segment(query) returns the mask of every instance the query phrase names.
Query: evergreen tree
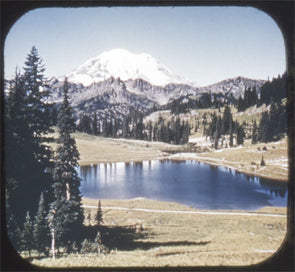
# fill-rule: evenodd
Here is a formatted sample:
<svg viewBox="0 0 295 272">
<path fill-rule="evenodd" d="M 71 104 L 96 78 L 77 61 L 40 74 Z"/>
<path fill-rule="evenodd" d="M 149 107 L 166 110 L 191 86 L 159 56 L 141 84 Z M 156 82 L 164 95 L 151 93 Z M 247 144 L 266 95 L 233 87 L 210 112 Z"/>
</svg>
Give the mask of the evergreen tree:
<svg viewBox="0 0 295 272">
<path fill-rule="evenodd" d="M 273 140 L 278 136 L 279 132 L 279 114 L 277 104 L 272 101 L 270 105 L 269 116 L 269 127 L 270 125 L 271 129 L 269 129 L 270 136 L 269 134 L 269 140 Z"/>
<path fill-rule="evenodd" d="M 16 250 L 20 250 L 21 246 L 21 239 L 22 235 L 21 230 L 18 224 L 14 214 L 11 209 L 11 203 L 10 194 L 9 192 L 12 192 L 16 189 L 6 187 L 5 193 L 6 207 L 6 225 L 8 236 L 10 239 Z M 7 186 L 13 186 L 16 184 L 15 180 L 11 180 L 7 181 Z"/>
<path fill-rule="evenodd" d="M 158 126 L 155 124 L 153 128 L 153 141 L 159 141 L 158 132 Z"/>
<path fill-rule="evenodd" d="M 237 145 L 242 145 L 244 141 L 245 134 L 244 132 L 243 125 L 238 125 L 237 128 Z"/>
<path fill-rule="evenodd" d="M 253 124 L 252 135 L 252 144 L 256 144 L 258 141 L 258 129 L 256 121 L 256 119 Z"/>
<path fill-rule="evenodd" d="M 277 103 L 280 103 L 282 99 L 286 97 L 287 92 L 287 88 L 286 84 L 287 80 L 287 73 L 283 73 L 282 77 L 278 76 L 278 78 L 273 78 L 272 82 L 268 81 L 266 82 L 262 85 L 260 93 L 260 103 L 262 104 L 264 103 L 268 105 L 269 104 L 273 101 Z"/>
<path fill-rule="evenodd" d="M 31 148 L 31 137 L 28 123 L 25 116 L 27 110 L 27 106 L 25 100 L 25 92 L 23 78 L 17 71 L 14 80 L 11 82 L 9 95 L 6 101 L 5 114 L 6 127 L 5 132 L 5 158 L 6 200 L 7 225 L 10 238 L 15 246 L 18 244 L 18 238 L 15 231 L 23 225 L 25 211 L 31 209 L 31 203 L 28 203 L 22 199 L 28 197 L 23 194 L 23 190 L 27 190 L 30 185 L 30 179 L 27 178 L 27 171 L 26 166 L 31 165 L 34 160 Z M 21 150 L 27 151 L 22 154 Z"/>
<path fill-rule="evenodd" d="M 119 120 L 118 119 L 114 119 L 113 132 L 112 136 L 113 138 L 117 137 L 118 130 L 120 125 L 119 122 Z"/>
<path fill-rule="evenodd" d="M 179 117 L 177 117 L 175 123 L 175 144 L 179 144 L 181 139 L 181 135 L 182 133 L 180 121 Z"/>
<path fill-rule="evenodd" d="M 51 225 L 52 239 L 54 233 L 57 243 L 63 236 L 63 240 L 71 240 L 77 237 L 80 232 L 84 218 L 81 204 L 80 181 L 76 169 L 78 165 L 79 154 L 76 146 L 75 139 L 71 138 L 71 133 L 73 133 L 75 128 L 72 109 L 68 101 L 68 86 L 67 79 L 65 79 L 64 88 L 63 101 L 59 111 L 59 120 L 58 125 L 59 133 L 57 153 L 54 174 L 54 192 L 55 200 L 51 203 L 49 216 Z M 70 229 L 72 233 L 68 233 Z"/>
<path fill-rule="evenodd" d="M 130 130 L 129 126 L 130 122 L 130 116 L 128 115 L 123 119 L 122 128 L 122 134 L 123 138 L 129 138 L 130 136 Z"/>
<path fill-rule="evenodd" d="M 252 105 L 257 105 L 258 101 L 258 96 L 256 88 L 256 86 L 254 86 L 252 90 Z"/>
<path fill-rule="evenodd" d="M 22 243 L 23 249 L 28 251 L 29 252 L 29 256 L 31 259 L 31 251 L 33 248 L 33 224 L 29 211 L 26 214 L 23 231 L 22 236 Z"/>
<path fill-rule="evenodd" d="M 140 113 L 139 120 L 136 122 L 135 127 L 135 138 L 137 139 L 141 139 L 142 141 L 143 137 L 143 132 L 144 128 L 143 117 L 142 113 Z"/>
<path fill-rule="evenodd" d="M 180 144 L 186 144 L 188 142 L 189 138 L 190 131 L 190 127 L 187 121 L 185 124 L 183 120 L 182 127 L 182 132 Z"/>
<path fill-rule="evenodd" d="M 258 140 L 261 142 L 268 142 L 270 139 L 270 132 L 269 117 L 268 112 L 263 112 L 262 117 L 260 121 L 259 127 Z"/>
<path fill-rule="evenodd" d="M 217 94 L 213 94 L 213 102 L 214 108 L 218 109 L 220 105 L 218 99 L 217 98 Z"/>
<path fill-rule="evenodd" d="M 44 67 L 36 49 L 33 47 L 27 58 L 24 69 L 24 74 L 17 73 L 10 87 L 10 92 L 6 101 L 6 146 L 5 160 L 6 162 L 6 178 L 7 192 L 14 201 L 10 203 L 10 208 L 17 226 L 23 225 L 25 210 L 35 215 L 41 191 L 45 191 L 49 196 L 52 182 L 52 172 L 53 164 L 51 160 L 51 148 L 43 143 L 51 139 L 46 136 L 50 131 L 49 107 L 52 106 L 43 102 L 48 95 L 48 89 L 43 75 Z M 12 180 L 15 184 L 15 186 L 8 185 Z"/>
<path fill-rule="evenodd" d="M 99 199 L 98 204 L 97 211 L 95 215 L 95 222 L 98 227 L 101 223 L 103 223 L 102 213 L 101 202 Z"/>
<path fill-rule="evenodd" d="M 45 253 L 50 241 L 49 237 L 50 233 L 49 227 L 47 219 L 47 213 L 45 205 L 45 200 L 44 195 L 42 192 L 41 194 L 38 209 L 37 215 L 36 215 L 34 224 L 33 229 L 33 235 L 35 246 L 36 249 L 40 252 L 41 252 Z"/>
<path fill-rule="evenodd" d="M 214 148 L 217 149 L 218 149 L 218 143 L 219 139 L 218 135 L 219 133 L 217 123 L 216 121 L 216 126 L 214 134 Z"/>
<path fill-rule="evenodd" d="M 153 122 L 149 121 L 148 126 L 147 130 L 148 128 L 148 141 L 152 141 L 152 123 Z"/>
<path fill-rule="evenodd" d="M 39 163 L 39 166 L 44 169 L 51 169 L 53 166 L 51 162 L 51 152 L 50 147 L 44 144 L 44 138 L 47 133 L 52 132 L 51 126 L 51 122 L 49 118 L 50 109 L 52 105 L 43 101 L 48 97 L 50 93 L 44 74 L 45 69 L 42 63 L 42 59 L 39 57 L 37 49 L 33 46 L 30 52 L 27 56 L 24 68 L 24 86 L 26 93 L 26 101 L 28 108 L 26 115 L 27 121 L 29 122 L 29 126 L 31 133 L 33 136 L 33 149 L 34 155 Z"/>
<path fill-rule="evenodd" d="M 230 132 L 229 146 L 232 147 L 233 145 L 233 122 L 231 122 L 230 125 L 229 132 L 230 130 L 229 134 Z"/>
<path fill-rule="evenodd" d="M 93 118 L 92 126 L 92 130 L 94 135 L 98 135 L 98 124 L 97 115 L 95 111 Z"/>
<path fill-rule="evenodd" d="M 222 120 L 222 125 L 221 134 L 229 134 L 230 130 L 230 126 L 232 122 L 233 121 L 230 107 L 227 104 L 224 109 Z"/>
<path fill-rule="evenodd" d="M 101 252 L 102 241 L 101 240 L 101 235 L 99 231 L 98 231 L 96 236 L 94 240 L 95 245 L 97 246 L 97 252 L 99 256 Z"/>
<path fill-rule="evenodd" d="M 285 106 L 282 105 L 282 103 L 279 103 L 278 106 L 278 116 L 279 114 L 278 120 L 278 124 L 279 132 L 282 133 L 286 133 L 287 127 L 287 114 Z"/>
<path fill-rule="evenodd" d="M 175 124 L 175 120 L 173 117 L 172 119 L 168 127 L 169 127 L 168 130 L 168 135 L 169 143 L 175 143 L 175 137 L 176 131 Z"/>
<path fill-rule="evenodd" d="M 239 96 L 237 104 L 237 108 L 238 112 L 244 111 L 245 110 L 245 106 L 244 99 L 240 96 Z"/>
</svg>

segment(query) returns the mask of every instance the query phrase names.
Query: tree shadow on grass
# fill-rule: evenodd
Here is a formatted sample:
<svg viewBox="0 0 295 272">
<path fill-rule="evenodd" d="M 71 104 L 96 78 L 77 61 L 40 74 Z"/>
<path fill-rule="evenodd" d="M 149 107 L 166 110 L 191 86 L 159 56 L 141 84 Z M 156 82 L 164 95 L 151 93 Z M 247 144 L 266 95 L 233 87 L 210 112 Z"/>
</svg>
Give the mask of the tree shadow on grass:
<svg viewBox="0 0 295 272">
<path fill-rule="evenodd" d="M 197 242 L 191 241 L 170 241 L 162 242 L 144 241 L 144 239 L 151 238 L 156 234 L 149 233 L 145 230 L 140 232 L 138 232 L 136 228 L 132 226 L 109 226 L 89 227 L 89 225 L 85 231 L 94 238 L 99 230 L 101 234 L 102 243 L 110 249 L 115 249 L 119 250 L 132 251 L 138 249 L 147 250 L 158 247 L 165 246 L 191 246 L 193 245 L 198 246 L 202 246 L 206 245 L 212 241 L 201 241 Z"/>
</svg>

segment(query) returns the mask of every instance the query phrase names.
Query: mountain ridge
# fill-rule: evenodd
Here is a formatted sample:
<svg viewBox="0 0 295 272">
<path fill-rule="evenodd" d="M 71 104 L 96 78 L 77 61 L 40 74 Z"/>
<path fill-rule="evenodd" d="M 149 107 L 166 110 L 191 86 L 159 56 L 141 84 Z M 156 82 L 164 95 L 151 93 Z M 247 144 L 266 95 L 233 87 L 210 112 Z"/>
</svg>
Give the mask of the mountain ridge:
<svg viewBox="0 0 295 272">
<path fill-rule="evenodd" d="M 245 87 L 251 87 L 255 86 L 259 94 L 262 84 L 265 82 L 261 80 L 253 80 L 239 76 L 232 79 L 228 79 L 208 86 L 197 88 L 184 84 L 168 84 L 164 86 L 155 86 L 142 79 L 130 80 L 123 81 L 119 78 L 115 78 L 111 77 L 103 81 L 95 83 L 85 87 L 84 85 L 74 83 L 69 81 L 69 98 L 77 116 L 82 113 L 92 114 L 95 111 L 101 119 L 105 115 L 115 117 L 121 119 L 132 109 L 139 110 L 143 112 L 149 112 L 153 107 L 162 108 L 178 99 L 181 101 L 194 100 L 198 99 L 205 93 L 217 94 L 220 99 L 226 99 L 230 101 L 239 97 L 239 95 L 243 96 Z M 51 96 L 48 102 L 60 104 L 62 100 L 62 94 L 63 82 L 52 78 L 50 81 Z"/>
<path fill-rule="evenodd" d="M 260 88 L 265 81 L 261 80 L 253 80 L 245 77 L 239 76 L 221 81 L 207 86 L 199 87 L 193 82 L 187 80 L 173 73 L 156 59 L 147 53 L 135 54 L 123 49 L 114 49 L 109 51 L 105 52 L 94 58 L 90 59 L 66 76 L 69 83 L 69 95 L 71 103 L 77 115 L 84 113 L 91 114 L 97 111 L 101 117 L 105 114 L 116 116 L 120 118 L 125 115 L 131 108 L 147 113 L 153 108 L 165 108 L 175 100 L 184 103 L 187 101 L 193 102 L 199 99 L 204 93 L 217 94 L 218 100 L 226 100 L 231 102 L 244 94 L 244 90 L 249 87 L 255 87 L 260 94 Z M 63 96 L 61 96 L 64 78 L 57 78 L 53 77 L 49 82 L 52 92 L 49 102 L 60 103 Z"/>
</svg>

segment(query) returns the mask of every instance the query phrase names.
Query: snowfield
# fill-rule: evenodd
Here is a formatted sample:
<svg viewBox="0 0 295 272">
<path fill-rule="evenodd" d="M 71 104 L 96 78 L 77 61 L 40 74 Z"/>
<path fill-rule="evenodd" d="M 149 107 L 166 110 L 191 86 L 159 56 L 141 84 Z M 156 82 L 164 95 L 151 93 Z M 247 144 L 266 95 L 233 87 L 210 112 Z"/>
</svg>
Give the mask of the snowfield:
<svg viewBox="0 0 295 272">
<path fill-rule="evenodd" d="M 69 81 L 75 83 L 81 83 L 85 86 L 88 86 L 95 82 L 101 82 L 111 77 L 118 78 L 122 80 L 136 79 L 140 78 L 148 82 L 153 85 L 160 86 L 164 86 L 170 83 L 176 83 L 196 85 L 196 83 L 175 74 L 150 55 L 145 53 L 139 54 L 134 54 L 124 49 L 114 49 L 109 51 L 108 51 L 101 54 L 97 57 L 89 60 L 85 63 L 67 75 Z"/>
</svg>

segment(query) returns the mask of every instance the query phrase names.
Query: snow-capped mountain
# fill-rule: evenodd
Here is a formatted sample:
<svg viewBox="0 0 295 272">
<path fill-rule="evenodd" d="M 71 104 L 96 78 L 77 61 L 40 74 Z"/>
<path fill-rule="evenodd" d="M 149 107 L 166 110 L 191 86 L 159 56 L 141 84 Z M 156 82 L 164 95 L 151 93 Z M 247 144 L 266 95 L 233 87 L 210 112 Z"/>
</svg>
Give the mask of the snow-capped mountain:
<svg viewBox="0 0 295 272">
<path fill-rule="evenodd" d="M 193 83 L 174 74 L 167 68 L 161 64 L 154 58 L 147 54 L 142 54 L 136 55 L 122 49 L 116 49 L 104 53 L 95 58 L 91 59 L 84 64 L 67 75 L 69 86 L 69 98 L 77 116 L 81 113 L 91 114 L 95 111 L 101 119 L 105 116 L 111 116 L 122 120 L 123 116 L 127 114 L 130 110 L 135 109 L 145 112 L 150 112 L 154 106 L 164 109 L 170 106 L 173 101 L 177 99 L 182 103 L 193 102 L 199 100 L 204 93 L 217 94 L 217 99 L 224 100 L 231 102 L 243 95 L 246 88 L 255 86 L 259 94 L 261 86 L 265 82 L 262 80 L 254 80 L 242 77 L 241 76 L 229 79 L 204 87 L 198 87 Z M 51 94 L 49 102 L 59 103 L 63 100 L 61 96 L 64 78 L 52 78 L 50 82 Z"/>
<path fill-rule="evenodd" d="M 142 79 L 153 85 L 160 86 L 164 86 L 170 83 L 184 84 L 196 86 L 196 83 L 188 80 L 174 73 L 149 54 L 144 53 L 140 54 L 135 54 L 123 49 L 115 49 L 108 51 L 101 54 L 97 57 L 89 60 L 79 67 L 67 75 L 68 81 L 78 84 L 80 83 L 85 86 L 89 86 L 93 83 L 101 82 L 111 77 L 115 78 L 119 78 L 124 81 L 129 80 Z"/>
</svg>

